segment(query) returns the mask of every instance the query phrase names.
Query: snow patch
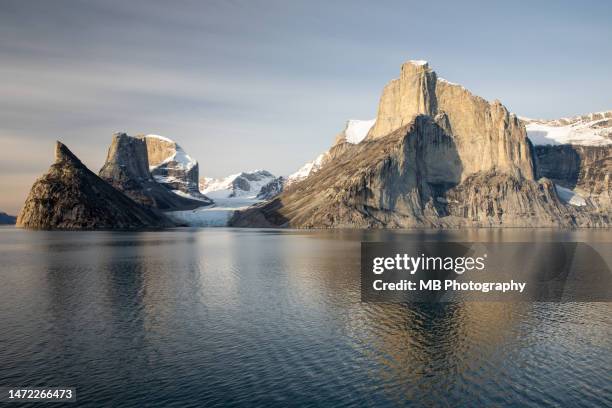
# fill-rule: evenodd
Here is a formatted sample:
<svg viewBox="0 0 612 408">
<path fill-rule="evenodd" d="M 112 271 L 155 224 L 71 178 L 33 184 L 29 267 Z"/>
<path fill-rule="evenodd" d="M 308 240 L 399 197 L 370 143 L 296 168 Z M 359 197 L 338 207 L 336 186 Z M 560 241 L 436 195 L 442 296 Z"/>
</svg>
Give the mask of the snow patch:
<svg viewBox="0 0 612 408">
<path fill-rule="evenodd" d="M 188 193 L 186 193 L 180 190 L 172 190 L 173 193 L 182 197 L 187 198 L 192 200 L 201 201 L 207 204 L 211 204 L 211 201 L 203 197 L 199 197 L 195 195 L 192 195 Z"/>
<path fill-rule="evenodd" d="M 353 144 L 359 144 L 367 135 L 369 131 L 375 123 L 376 119 L 369 120 L 348 120 L 344 133 L 347 142 Z"/>
<path fill-rule="evenodd" d="M 328 152 L 324 152 L 318 156 L 314 161 L 308 162 L 295 172 L 288 176 L 287 179 L 286 185 L 289 185 L 298 181 L 300 181 L 306 178 L 320 169 L 324 160 L 329 154 Z"/>
<path fill-rule="evenodd" d="M 166 137 L 160 135 L 152 134 L 148 134 L 144 137 L 159 139 L 169 143 L 175 143 L 174 141 Z"/>
<path fill-rule="evenodd" d="M 569 204 L 575 206 L 586 206 L 586 200 L 576 192 L 572 190 L 555 184 L 555 188 L 558 196 L 564 203 Z"/>
<path fill-rule="evenodd" d="M 190 156 L 183 150 L 181 146 L 174 141 L 166 137 L 158 135 L 151 134 L 147 134 L 144 138 L 153 138 L 158 139 L 164 141 L 168 143 L 174 144 L 174 152 L 169 156 L 165 158 L 163 162 L 162 162 L 156 166 L 150 166 L 151 170 L 161 166 L 164 166 L 172 169 L 189 171 L 195 166 L 197 165 L 197 161 Z"/>
<path fill-rule="evenodd" d="M 551 145 L 566 144 L 583 145 L 600 146 L 612 144 L 612 115 L 609 111 L 599 113 L 591 114 L 570 118 L 564 118 L 556 120 L 537 120 L 521 117 L 520 119 L 525 123 L 528 136 L 531 141 L 536 145 Z"/>
</svg>

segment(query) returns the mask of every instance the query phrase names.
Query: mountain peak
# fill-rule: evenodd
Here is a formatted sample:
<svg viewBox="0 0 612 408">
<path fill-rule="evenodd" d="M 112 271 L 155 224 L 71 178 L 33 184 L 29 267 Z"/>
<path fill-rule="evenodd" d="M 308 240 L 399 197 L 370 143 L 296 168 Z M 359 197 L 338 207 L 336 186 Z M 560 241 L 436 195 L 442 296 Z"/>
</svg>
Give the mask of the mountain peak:
<svg viewBox="0 0 612 408">
<path fill-rule="evenodd" d="M 81 165 L 81 161 L 72 153 L 66 145 L 59 141 L 56 141 L 55 150 L 55 163 L 64 162 L 70 162 Z"/>
</svg>

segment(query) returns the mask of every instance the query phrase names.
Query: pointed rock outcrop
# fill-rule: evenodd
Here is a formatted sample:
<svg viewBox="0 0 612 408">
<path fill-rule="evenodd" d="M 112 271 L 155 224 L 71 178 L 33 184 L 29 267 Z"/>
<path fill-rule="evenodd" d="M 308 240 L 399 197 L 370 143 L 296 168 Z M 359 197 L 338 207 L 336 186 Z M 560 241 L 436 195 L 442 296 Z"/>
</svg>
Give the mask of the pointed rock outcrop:
<svg viewBox="0 0 612 408">
<path fill-rule="evenodd" d="M 155 181 L 149 169 L 147 143 L 141 138 L 130 136 L 125 133 L 120 132 L 114 134 L 108 152 L 106 161 L 99 173 L 100 177 L 135 201 L 143 205 L 165 211 L 188 210 L 210 204 L 210 200 L 198 200 L 180 196 Z"/>
<path fill-rule="evenodd" d="M 534 174 L 529 142 L 526 136 L 526 132 L 519 119 L 508 111 L 499 101 L 489 102 L 482 98 L 474 95 L 463 87 L 440 78 L 425 61 L 410 61 L 402 65 L 400 77 L 391 81 L 384 89 L 380 100 L 376 122 L 367 137 L 374 138 L 384 137 L 391 132 L 411 122 L 415 116 L 421 114 L 433 117 L 442 113 L 446 115 L 457 149 L 457 153 L 463 164 L 462 180 L 474 173 L 484 171 L 497 170 L 533 180 Z"/>
<path fill-rule="evenodd" d="M 17 219 L 17 227 L 40 229 L 82 230 L 105 229 L 115 229 L 124 230 L 167 227 L 175 225 L 164 216 L 140 205 L 116 189 L 93 173 L 62 143 L 57 141 L 55 151 L 55 162 L 43 176 L 36 180 Z"/>
</svg>

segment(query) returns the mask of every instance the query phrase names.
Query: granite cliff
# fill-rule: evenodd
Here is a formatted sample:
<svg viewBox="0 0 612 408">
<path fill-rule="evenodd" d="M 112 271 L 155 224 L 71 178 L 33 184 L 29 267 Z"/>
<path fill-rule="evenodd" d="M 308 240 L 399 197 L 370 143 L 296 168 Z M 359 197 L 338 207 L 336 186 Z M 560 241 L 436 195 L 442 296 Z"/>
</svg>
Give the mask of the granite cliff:
<svg viewBox="0 0 612 408">
<path fill-rule="evenodd" d="M 56 142 L 55 161 L 44 175 L 36 180 L 17 219 L 17 227 L 43 229 L 79 230 L 86 229 L 113 229 L 126 230 L 175 226 L 164 215 L 142 206 L 110 185 L 92 172 L 62 143 Z"/>
<path fill-rule="evenodd" d="M 154 180 L 149 168 L 147 144 L 142 138 L 133 137 L 123 133 L 115 133 L 109 148 L 106 161 L 99 173 L 100 177 L 135 201 L 143 205 L 165 211 L 185 210 L 193 209 L 204 205 L 208 205 L 212 202 L 203 196 L 197 200 L 177 195 Z"/>
<path fill-rule="evenodd" d="M 594 205 L 576 206 L 561 200 L 552 181 L 546 178 L 537 179 L 533 150 L 522 122 L 498 101 L 490 102 L 472 94 L 463 87 L 440 78 L 422 61 L 410 61 L 402 66 L 400 77 L 390 82 L 383 90 L 376 120 L 362 141 L 351 143 L 344 137 L 338 137 L 330 150 L 325 153 L 319 168 L 300 181 L 292 183 L 275 200 L 235 213 L 230 225 L 311 228 L 367 228 L 436 227 L 447 228 L 477 226 L 545 227 L 609 226 L 610 213 Z"/>
</svg>

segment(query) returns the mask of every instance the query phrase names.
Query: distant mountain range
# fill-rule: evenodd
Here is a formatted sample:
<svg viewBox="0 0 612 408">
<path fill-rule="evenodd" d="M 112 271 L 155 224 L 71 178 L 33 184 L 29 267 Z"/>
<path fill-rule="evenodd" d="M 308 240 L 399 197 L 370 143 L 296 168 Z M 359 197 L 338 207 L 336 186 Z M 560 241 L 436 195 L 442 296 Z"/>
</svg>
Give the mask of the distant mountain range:
<svg viewBox="0 0 612 408">
<path fill-rule="evenodd" d="M 11 225 L 16 223 L 16 217 L 14 216 L 12 216 L 4 212 L 0 212 L 0 225 Z"/>
<path fill-rule="evenodd" d="M 228 176 L 222 179 L 204 178 L 200 179 L 200 190 L 205 194 L 213 199 L 226 198 L 241 198 L 262 199 L 271 198 L 274 194 L 276 190 L 270 186 L 283 185 L 282 180 L 265 170 L 255 170 L 253 171 L 243 172 Z"/>
<path fill-rule="evenodd" d="M 554 120 L 540 120 L 520 118 L 509 112 L 499 101 L 489 102 L 471 93 L 463 87 L 438 77 L 426 61 L 409 61 L 402 66 L 399 78 L 392 80 L 383 90 L 376 119 L 348 120 L 329 149 L 287 177 L 276 176 L 266 170 L 244 171 L 221 179 L 199 178 L 199 164 L 180 145 L 170 138 L 153 134 L 133 136 L 120 132 L 113 135 L 105 164 L 97 175 L 91 172 L 61 142 L 56 145 L 56 160 L 45 175 L 36 181 L 17 220 L 17 226 L 44 229 L 125 229 L 162 228 L 181 225 L 212 226 L 322 228 L 489 227 L 603 227 L 611 225 L 612 111 L 602 112 Z"/>
</svg>

